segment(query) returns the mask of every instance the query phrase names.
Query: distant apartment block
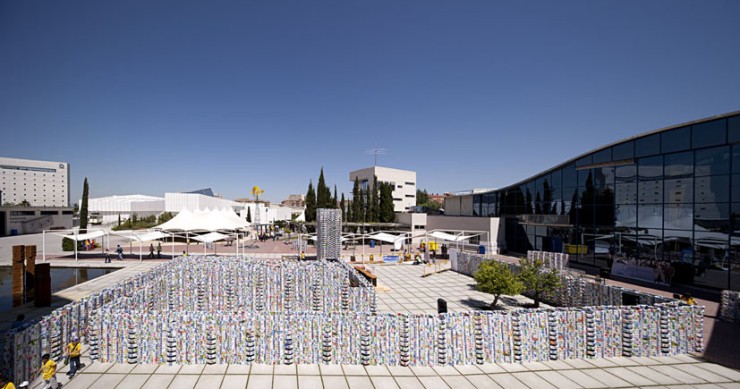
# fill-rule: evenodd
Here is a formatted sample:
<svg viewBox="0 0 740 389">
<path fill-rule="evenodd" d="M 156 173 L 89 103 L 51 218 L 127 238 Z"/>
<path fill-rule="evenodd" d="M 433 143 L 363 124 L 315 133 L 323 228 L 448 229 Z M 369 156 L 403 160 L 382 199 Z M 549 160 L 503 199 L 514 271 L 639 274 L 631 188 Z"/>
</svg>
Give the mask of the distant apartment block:
<svg viewBox="0 0 740 389">
<path fill-rule="evenodd" d="M 372 187 L 374 181 L 374 177 L 377 177 L 378 183 L 384 182 L 389 183 L 393 186 L 394 212 L 406 212 L 413 208 L 416 204 L 416 172 L 386 167 L 375 166 L 350 172 L 349 178 L 353 183 L 356 177 L 359 181 L 362 189 L 365 190 Z"/>
<path fill-rule="evenodd" d="M 3 203 L 21 204 L 25 201 L 32 207 L 68 207 L 70 199 L 69 186 L 69 164 L 65 162 L 42 161 L 0 157 L 0 189 Z"/>
</svg>

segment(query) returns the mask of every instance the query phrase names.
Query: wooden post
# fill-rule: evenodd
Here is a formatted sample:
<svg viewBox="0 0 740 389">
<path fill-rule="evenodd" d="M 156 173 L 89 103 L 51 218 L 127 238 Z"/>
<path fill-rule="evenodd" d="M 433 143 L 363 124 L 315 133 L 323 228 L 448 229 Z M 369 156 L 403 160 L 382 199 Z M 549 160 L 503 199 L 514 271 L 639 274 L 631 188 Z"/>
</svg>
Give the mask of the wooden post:
<svg viewBox="0 0 740 389">
<path fill-rule="evenodd" d="M 47 307 L 51 306 L 51 290 L 50 267 L 50 263 L 41 263 L 35 265 L 35 293 L 34 298 L 36 307 Z"/>
<path fill-rule="evenodd" d="M 13 246 L 12 257 L 12 293 L 13 307 L 16 307 L 24 303 L 24 292 L 25 288 L 24 284 L 25 274 L 24 264 L 25 254 L 25 246 L 19 246 Z"/>
<path fill-rule="evenodd" d="M 35 262 L 37 253 L 37 249 L 35 245 L 25 246 L 25 290 L 26 302 L 28 302 L 34 297 L 35 277 Z"/>
</svg>

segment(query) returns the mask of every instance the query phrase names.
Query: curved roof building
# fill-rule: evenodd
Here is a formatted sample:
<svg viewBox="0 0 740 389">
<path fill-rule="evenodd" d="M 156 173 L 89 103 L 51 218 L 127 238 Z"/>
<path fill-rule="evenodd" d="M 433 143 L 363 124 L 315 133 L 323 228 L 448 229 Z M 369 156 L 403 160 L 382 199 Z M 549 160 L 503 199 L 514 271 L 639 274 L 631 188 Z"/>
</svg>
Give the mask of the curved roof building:
<svg viewBox="0 0 740 389">
<path fill-rule="evenodd" d="M 458 207 L 471 216 L 499 217 L 505 228 L 505 245 L 509 251 L 521 253 L 531 250 L 570 252 L 571 261 L 601 267 L 611 266 L 614 273 L 656 282 L 700 285 L 725 289 L 740 289 L 740 233 L 736 232 L 736 215 L 740 213 L 740 111 L 664 128 L 639 135 L 592 150 L 518 183 L 496 190 L 464 196 L 470 203 Z"/>
</svg>

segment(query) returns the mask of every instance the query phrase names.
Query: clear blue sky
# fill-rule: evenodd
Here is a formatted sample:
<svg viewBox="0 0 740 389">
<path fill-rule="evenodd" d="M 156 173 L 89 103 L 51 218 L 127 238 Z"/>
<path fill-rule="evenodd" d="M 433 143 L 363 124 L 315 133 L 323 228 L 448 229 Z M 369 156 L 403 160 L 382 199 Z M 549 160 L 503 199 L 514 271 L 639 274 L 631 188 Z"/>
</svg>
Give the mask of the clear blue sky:
<svg viewBox="0 0 740 389">
<path fill-rule="evenodd" d="M 323 165 L 328 182 L 349 193 L 348 171 L 373 165 L 365 150 L 376 146 L 389 149 L 378 164 L 418 171 L 418 186 L 436 192 L 508 185 L 598 146 L 661 127 L 740 109 L 740 1 L 586 1 L 578 2 L 412 1 L 20 1 L 0 0 L 0 156 L 70 162 L 72 166 L 72 200 L 80 198 L 83 177 L 89 177 L 92 196 L 139 193 L 152 195 L 210 187 L 230 198 L 246 196 L 253 185 L 263 186 L 266 198 L 278 202 L 290 193 L 304 193 Z"/>
</svg>

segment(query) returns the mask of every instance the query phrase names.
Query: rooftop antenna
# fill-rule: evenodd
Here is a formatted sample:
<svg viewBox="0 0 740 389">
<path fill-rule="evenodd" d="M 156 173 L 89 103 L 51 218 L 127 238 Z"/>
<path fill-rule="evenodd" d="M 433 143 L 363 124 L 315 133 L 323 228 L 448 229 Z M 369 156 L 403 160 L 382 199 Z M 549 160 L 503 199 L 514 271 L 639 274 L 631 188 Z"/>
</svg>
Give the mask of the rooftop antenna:
<svg viewBox="0 0 740 389">
<path fill-rule="evenodd" d="M 385 155 L 388 149 L 382 148 L 373 148 L 365 151 L 365 154 L 370 154 L 374 155 L 374 166 L 377 166 L 377 156 L 380 155 Z"/>
</svg>

